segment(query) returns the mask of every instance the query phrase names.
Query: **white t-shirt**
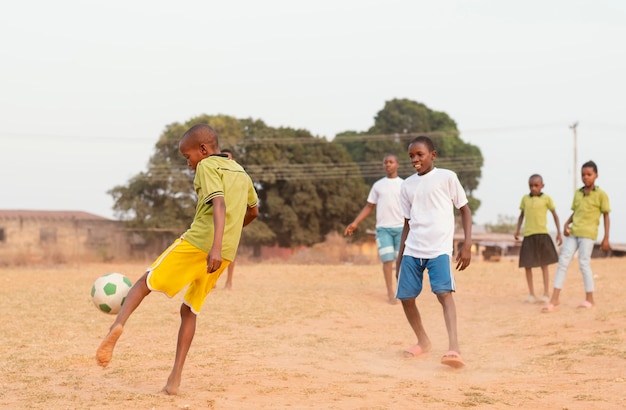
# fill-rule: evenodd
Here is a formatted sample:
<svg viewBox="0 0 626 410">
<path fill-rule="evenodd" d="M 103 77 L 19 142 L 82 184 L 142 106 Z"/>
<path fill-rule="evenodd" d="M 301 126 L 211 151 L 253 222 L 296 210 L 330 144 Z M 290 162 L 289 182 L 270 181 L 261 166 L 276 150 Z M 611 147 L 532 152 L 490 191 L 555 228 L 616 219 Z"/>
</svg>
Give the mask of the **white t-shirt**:
<svg viewBox="0 0 626 410">
<path fill-rule="evenodd" d="M 420 258 L 434 258 L 443 254 L 452 254 L 455 223 L 453 207 L 460 208 L 468 203 L 467 196 L 456 174 L 452 171 L 445 169 L 433 168 L 430 172 L 421 176 L 416 173 L 405 180 L 401 188 L 401 207 L 404 217 L 409 219 L 410 230 L 405 245 L 404 255 Z"/>
<path fill-rule="evenodd" d="M 367 198 L 367 202 L 376 205 L 376 228 L 396 228 L 404 226 L 404 220 L 400 206 L 400 189 L 404 180 L 400 177 L 392 178 L 384 177 L 374 183 Z"/>
</svg>

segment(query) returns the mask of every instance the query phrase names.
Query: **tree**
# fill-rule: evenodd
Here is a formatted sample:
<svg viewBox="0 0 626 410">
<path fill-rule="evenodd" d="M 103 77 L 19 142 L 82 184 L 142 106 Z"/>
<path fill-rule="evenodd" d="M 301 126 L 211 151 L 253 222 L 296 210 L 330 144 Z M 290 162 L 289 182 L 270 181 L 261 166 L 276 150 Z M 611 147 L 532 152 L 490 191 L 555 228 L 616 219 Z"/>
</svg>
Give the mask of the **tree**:
<svg viewBox="0 0 626 410">
<path fill-rule="evenodd" d="M 384 108 L 375 115 L 375 122 L 368 132 L 370 134 L 381 134 L 398 133 L 403 134 L 440 132 L 453 131 L 457 131 L 456 123 L 445 113 L 431 110 L 426 105 L 407 99 L 394 99 L 386 102 Z"/>
</svg>

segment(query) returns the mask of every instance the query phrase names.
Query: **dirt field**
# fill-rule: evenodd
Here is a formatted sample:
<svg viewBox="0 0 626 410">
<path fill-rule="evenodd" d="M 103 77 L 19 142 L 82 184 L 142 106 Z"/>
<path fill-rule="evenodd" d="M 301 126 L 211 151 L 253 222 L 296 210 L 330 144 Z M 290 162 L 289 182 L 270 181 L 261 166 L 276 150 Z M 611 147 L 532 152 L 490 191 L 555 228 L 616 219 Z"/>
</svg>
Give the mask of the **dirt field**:
<svg viewBox="0 0 626 410">
<path fill-rule="evenodd" d="M 465 271 L 457 274 L 457 302 L 460 342 L 467 367 L 456 371 L 438 363 L 448 344 L 440 305 L 428 290 L 417 299 L 434 347 L 427 357 L 405 359 L 401 351 L 415 342 L 400 305 L 387 304 L 380 266 L 317 266 L 238 263 L 232 292 L 223 290 L 224 276 L 206 302 L 184 372 L 179 396 L 160 394 L 172 364 L 179 319 L 180 296 L 170 299 L 161 294 L 150 294 L 128 323 L 107 369 L 95 365 L 95 351 L 114 318 L 95 309 L 89 295 L 92 282 L 101 274 L 118 270 L 134 281 L 140 276 L 146 264 L 0 269 L 0 369 L 0 408 L 15 409 L 394 409 L 418 408 L 441 409 L 472 407 L 495 409 L 626 409 L 626 267 L 625 258 L 592 260 L 596 281 L 596 309 L 586 310 L 575 309 L 583 297 L 582 279 L 575 264 L 570 268 L 558 313 L 540 314 L 540 306 L 522 303 L 526 296 L 524 275 L 515 261 L 475 262 Z M 542 290 L 537 271 L 535 287 Z"/>
</svg>

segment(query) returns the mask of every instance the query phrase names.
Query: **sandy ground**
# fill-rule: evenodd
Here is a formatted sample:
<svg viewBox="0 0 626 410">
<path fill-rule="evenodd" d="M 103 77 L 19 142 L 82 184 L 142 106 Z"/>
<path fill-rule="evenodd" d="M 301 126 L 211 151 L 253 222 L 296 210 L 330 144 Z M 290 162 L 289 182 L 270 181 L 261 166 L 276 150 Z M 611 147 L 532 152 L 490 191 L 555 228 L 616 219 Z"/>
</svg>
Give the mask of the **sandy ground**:
<svg viewBox="0 0 626 410">
<path fill-rule="evenodd" d="M 456 371 L 438 362 L 448 346 L 441 308 L 429 290 L 417 299 L 434 346 L 429 356 L 405 359 L 401 351 L 416 342 L 400 306 L 386 303 L 380 266 L 318 266 L 238 263 L 232 291 L 223 290 L 224 276 L 207 301 L 198 322 L 198 330 L 188 358 L 179 396 L 160 394 L 172 364 L 179 319 L 180 296 L 170 299 L 161 294 L 151 294 L 132 316 L 118 344 L 109 368 L 103 369 L 95 365 L 95 351 L 114 318 L 95 309 L 89 295 L 92 282 L 103 273 L 119 271 L 134 281 L 141 275 L 146 264 L 64 266 L 53 268 L 5 268 L 0 270 L 0 382 L 0 409 L 397 409 L 416 408 L 443 409 L 469 407 L 496 409 L 626 409 L 626 284 L 626 259 L 593 259 L 597 307 L 590 310 L 575 309 L 583 297 L 582 280 L 575 264 L 570 269 L 558 313 L 542 314 L 538 305 L 524 303 L 527 285 L 516 261 L 475 262 L 465 271 L 457 274 L 457 302 L 460 340 L 466 367 Z M 536 272 L 536 288 L 542 289 Z"/>
</svg>

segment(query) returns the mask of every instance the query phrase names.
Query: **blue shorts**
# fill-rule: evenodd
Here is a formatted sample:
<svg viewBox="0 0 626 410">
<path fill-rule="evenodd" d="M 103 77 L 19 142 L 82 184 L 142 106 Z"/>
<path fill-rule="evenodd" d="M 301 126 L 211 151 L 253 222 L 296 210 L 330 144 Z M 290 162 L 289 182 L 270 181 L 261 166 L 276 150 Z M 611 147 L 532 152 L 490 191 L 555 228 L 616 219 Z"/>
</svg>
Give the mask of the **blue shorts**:
<svg viewBox="0 0 626 410">
<path fill-rule="evenodd" d="M 410 256 L 403 255 L 399 273 L 396 298 L 402 300 L 406 300 L 415 298 L 422 292 L 424 272 L 427 268 L 432 292 L 436 294 L 445 293 L 455 291 L 455 282 L 451 266 L 451 259 L 448 254 L 444 254 L 432 259 L 427 259 L 417 258 Z"/>
<path fill-rule="evenodd" d="M 397 228 L 376 228 L 376 239 L 379 255 L 383 263 L 395 260 L 397 257 L 399 250 L 403 227 Z"/>
</svg>

